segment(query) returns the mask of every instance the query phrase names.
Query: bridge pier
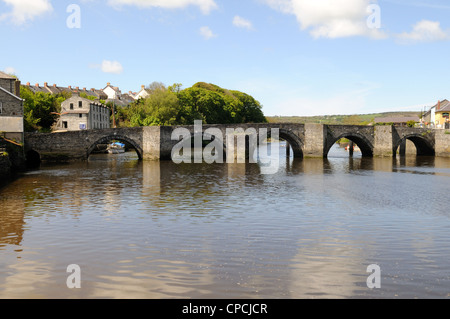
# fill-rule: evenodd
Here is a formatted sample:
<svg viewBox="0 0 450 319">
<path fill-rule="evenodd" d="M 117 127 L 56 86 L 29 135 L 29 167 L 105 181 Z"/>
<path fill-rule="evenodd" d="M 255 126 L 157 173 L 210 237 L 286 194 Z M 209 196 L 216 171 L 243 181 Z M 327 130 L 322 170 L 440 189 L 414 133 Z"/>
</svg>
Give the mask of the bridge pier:
<svg viewBox="0 0 450 319">
<path fill-rule="evenodd" d="M 374 148 L 373 152 L 374 156 L 381 157 L 394 157 L 393 134 L 393 126 L 374 126 Z"/>
<path fill-rule="evenodd" d="M 304 153 L 304 157 L 321 158 L 325 156 L 324 148 L 325 142 L 325 125 L 319 124 L 305 124 L 305 130 Z"/>
<path fill-rule="evenodd" d="M 348 147 L 349 149 L 349 156 L 352 157 L 353 157 L 354 153 L 354 142 L 352 141 L 351 140 Z"/>
</svg>

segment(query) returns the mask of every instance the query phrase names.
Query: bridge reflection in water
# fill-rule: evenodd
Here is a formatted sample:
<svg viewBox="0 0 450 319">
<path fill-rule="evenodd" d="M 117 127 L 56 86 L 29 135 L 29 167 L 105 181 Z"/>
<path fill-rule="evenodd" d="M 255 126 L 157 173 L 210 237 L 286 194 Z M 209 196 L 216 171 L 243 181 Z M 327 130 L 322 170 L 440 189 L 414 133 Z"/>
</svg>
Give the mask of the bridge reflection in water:
<svg viewBox="0 0 450 319">
<path fill-rule="evenodd" d="M 261 175 L 259 164 L 175 164 L 170 161 L 141 161 L 132 152 L 119 155 L 91 155 L 88 161 L 59 165 L 43 165 L 40 170 L 32 171 L 1 190 L 0 251 L 4 271 L 0 273 L 0 298 L 283 298 L 359 298 L 446 297 L 450 283 L 442 274 L 447 267 L 450 250 L 448 209 L 438 200 L 450 191 L 449 158 L 412 156 L 392 158 L 366 158 L 357 152 L 352 159 L 345 150 L 336 145 L 331 148 L 327 158 L 282 158 L 284 148 L 280 148 L 280 169 L 275 175 Z M 67 264 L 78 263 L 82 270 L 82 289 L 76 291 L 65 288 Z M 366 266 L 379 263 L 382 270 L 382 290 L 370 290 L 365 286 Z"/>
</svg>

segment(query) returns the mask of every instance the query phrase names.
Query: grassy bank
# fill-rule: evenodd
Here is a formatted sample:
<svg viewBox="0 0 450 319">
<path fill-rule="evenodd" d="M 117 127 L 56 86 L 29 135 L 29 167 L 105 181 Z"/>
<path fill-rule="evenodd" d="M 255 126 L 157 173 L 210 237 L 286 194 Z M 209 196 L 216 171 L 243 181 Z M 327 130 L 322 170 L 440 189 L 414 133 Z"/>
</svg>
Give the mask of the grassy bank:
<svg viewBox="0 0 450 319">
<path fill-rule="evenodd" d="M 403 117 L 415 116 L 419 115 L 419 112 L 386 112 L 384 113 L 365 114 L 351 115 L 334 115 L 312 116 L 279 116 L 267 117 L 268 123 L 299 123 L 303 124 L 310 123 L 317 124 L 340 125 L 368 125 L 374 123 L 375 118 L 384 117 Z"/>
</svg>

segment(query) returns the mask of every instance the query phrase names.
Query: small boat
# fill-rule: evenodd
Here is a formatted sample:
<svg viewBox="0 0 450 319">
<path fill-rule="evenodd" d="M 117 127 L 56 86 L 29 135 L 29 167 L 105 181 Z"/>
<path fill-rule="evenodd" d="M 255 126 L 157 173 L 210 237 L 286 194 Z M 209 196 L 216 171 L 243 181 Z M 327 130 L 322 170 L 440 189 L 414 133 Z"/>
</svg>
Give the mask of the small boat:
<svg viewBox="0 0 450 319">
<path fill-rule="evenodd" d="M 353 151 L 356 152 L 361 152 L 360 148 L 356 145 L 353 146 Z M 349 144 L 346 148 L 345 146 L 345 150 L 347 151 L 350 151 L 350 146 Z"/>
<path fill-rule="evenodd" d="M 125 144 L 119 142 L 115 142 L 108 145 L 107 152 L 110 154 L 118 154 L 125 153 Z"/>
</svg>

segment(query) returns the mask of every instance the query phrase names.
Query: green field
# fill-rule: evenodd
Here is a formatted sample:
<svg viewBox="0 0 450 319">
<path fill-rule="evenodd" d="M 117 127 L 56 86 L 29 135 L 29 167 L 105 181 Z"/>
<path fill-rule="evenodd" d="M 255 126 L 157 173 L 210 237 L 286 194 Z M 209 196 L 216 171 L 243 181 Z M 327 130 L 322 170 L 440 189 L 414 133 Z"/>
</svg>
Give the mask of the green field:
<svg viewBox="0 0 450 319">
<path fill-rule="evenodd" d="M 397 117 L 420 116 L 420 112 L 386 112 L 384 113 L 367 114 L 349 115 L 334 115 L 312 116 L 307 116 L 303 117 L 299 116 L 280 116 L 266 117 L 270 123 L 315 123 L 324 124 L 361 125 L 368 125 L 374 122 L 374 118 L 385 117 Z"/>
</svg>

